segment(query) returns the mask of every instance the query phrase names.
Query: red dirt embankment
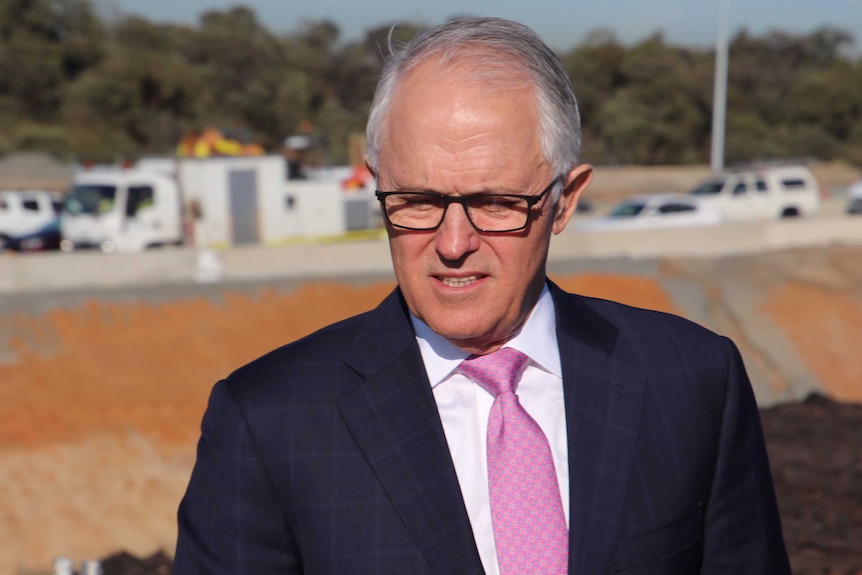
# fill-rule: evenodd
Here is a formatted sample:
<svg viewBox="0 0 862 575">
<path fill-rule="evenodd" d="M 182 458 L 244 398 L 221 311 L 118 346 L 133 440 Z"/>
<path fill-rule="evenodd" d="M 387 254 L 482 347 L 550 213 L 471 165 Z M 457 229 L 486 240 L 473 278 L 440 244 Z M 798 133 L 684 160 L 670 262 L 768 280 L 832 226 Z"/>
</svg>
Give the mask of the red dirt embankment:
<svg viewBox="0 0 862 575">
<path fill-rule="evenodd" d="M 272 289 L 223 292 L 217 300 L 192 295 L 158 303 L 90 299 L 86 303 L 37 314 L 14 313 L 0 318 L 0 364 L 0 573 L 47 572 L 52 557 L 63 554 L 82 559 L 104 557 L 121 548 L 144 557 L 162 548 L 171 554 L 175 538 L 175 509 L 187 482 L 202 413 L 212 384 L 235 368 L 266 351 L 331 322 L 376 305 L 393 286 L 390 282 L 351 285 L 330 282 L 301 284 L 292 292 Z M 755 375 L 777 389 L 792 389 L 794 382 L 785 381 L 783 365 L 790 365 L 831 397 L 862 402 L 859 344 L 862 327 L 862 248 L 715 262 L 667 262 L 651 277 L 602 272 L 553 277 L 566 289 L 687 315 L 735 338 Z M 817 532 L 787 540 L 806 547 L 791 551 L 808 554 Z M 862 505 L 856 490 L 840 500 L 842 506 Z M 824 455 L 835 451 L 842 435 L 836 431 L 834 445 L 817 446 Z M 816 529 L 807 519 L 796 523 L 798 529 Z M 817 530 L 848 522 L 824 521 Z M 824 268 L 812 277 L 802 269 Z M 777 332 L 779 343 L 763 344 Z M 793 478 L 778 474 L 782 481 L 793 483 Z"/>
</svg>

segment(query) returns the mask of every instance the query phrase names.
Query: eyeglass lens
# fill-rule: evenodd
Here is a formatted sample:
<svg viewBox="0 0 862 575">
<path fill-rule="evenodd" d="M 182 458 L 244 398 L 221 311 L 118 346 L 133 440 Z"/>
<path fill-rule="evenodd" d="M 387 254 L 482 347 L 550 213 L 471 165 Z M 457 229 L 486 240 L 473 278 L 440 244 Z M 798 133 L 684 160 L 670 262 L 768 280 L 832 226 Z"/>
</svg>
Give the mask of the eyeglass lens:
<svg viewBox="0 0 862 575">
<path fill-rule="evenodd" d="M 434 229 L 441 223 L 448 205 L 454 203 L 461 203 L 473 225 L 483 231 L 507 231 L 523 228 L 527 223 L 529 215 L 529 204 L 526 199 L 513 196 L 484 194 L 454 198 L 446 198 L 434 195 L 419 193 L 402 193 L 385 196 L 384 206 L 390 223 L 396 226 L 414 229 Z"/>
</svg>

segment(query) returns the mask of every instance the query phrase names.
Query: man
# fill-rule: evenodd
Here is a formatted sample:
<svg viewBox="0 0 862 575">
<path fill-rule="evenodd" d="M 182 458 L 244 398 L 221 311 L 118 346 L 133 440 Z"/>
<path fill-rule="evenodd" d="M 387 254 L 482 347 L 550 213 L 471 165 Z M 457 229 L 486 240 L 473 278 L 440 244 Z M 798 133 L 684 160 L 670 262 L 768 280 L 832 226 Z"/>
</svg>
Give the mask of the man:
<svg viewBox="0 0 862 575">
<path fill-rule="evenodd" d="M 579 117 L 571 85 L 555 55 L 527 28 L 499 19 L 465 19 L 424 31 L 386 64 L 368 122 L 368 165 L 377 180 L 398 287 L 377 309 L 334 325 L 254 361 L 215 386 L 204 420 L 196 465 L 180 511 L 175 573 L 437 574 L 560 573 L 789 574 L 789 570 L 756 405 L 738 352 L 730 341 L 677 317 L 564 293 L 544 277 L 550 236 L 564 231 L 593 172 L 579 163 Z"/>
</svg>

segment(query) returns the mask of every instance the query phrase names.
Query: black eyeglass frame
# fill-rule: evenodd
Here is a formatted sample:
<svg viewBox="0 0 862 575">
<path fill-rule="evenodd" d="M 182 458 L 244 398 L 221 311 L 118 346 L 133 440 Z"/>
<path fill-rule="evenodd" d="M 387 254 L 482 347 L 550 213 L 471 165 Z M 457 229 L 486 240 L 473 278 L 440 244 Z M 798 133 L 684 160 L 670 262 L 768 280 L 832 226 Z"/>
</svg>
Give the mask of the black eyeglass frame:
<svg viewBox="0 0 862 575">
<path fill-rule="evenodd" d="M 416 231 L 432 231 L 438 229 L 443 222 L 447 211 L 451 204 L 456 203 L 461 205 L 469 222 L 478 232 L 491 234 L 516 232 L 526 229 L 530 222 L 533 207 L 537 204 L 562 180 L 559 176 L 552 180 L 548 186 L 540 193 L 535 195 L 481 193 L 456 196 L 432 192 L 412 192 L 375 190 L 375 196 L 381 204 L 381 211 L 387 223 L 394 228 Z M 523 200 L 527 203 L 527 211 L 524 224 L 520 227 L 502 230 L 489 230 L 480 227 L 473 221 L 466 202 L 484 197 L 501 198 L 512 198 Z M 406 226 L 393 223 L 390 219 L 385 206 L 385 198 L 394 195 L 410 195 L 416 197 L 426 197 L 435 199 L 443 202 L 443 208 L 439 222 L 435 226 L 419 228 Z"/>
</svg>

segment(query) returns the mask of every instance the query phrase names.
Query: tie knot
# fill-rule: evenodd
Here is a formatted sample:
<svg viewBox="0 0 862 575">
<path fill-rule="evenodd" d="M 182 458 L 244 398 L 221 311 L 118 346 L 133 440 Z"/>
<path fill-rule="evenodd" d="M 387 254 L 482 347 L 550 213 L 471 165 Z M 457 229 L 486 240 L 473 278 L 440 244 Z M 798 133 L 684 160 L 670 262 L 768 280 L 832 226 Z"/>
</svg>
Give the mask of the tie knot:
<svg viewBox="0 0 862 575">
<path fill-rule="evenodd" d="M 505 392 L 514 392 L 517 382 L 529 361 L 529 357 L 517 350 L 510 348 L 502 348 L 492 353 L 479 356 L 470 356 L 461 363 L 459 368 L 462 373 L 489 391 L 495 396 Z"/>
</svg>

